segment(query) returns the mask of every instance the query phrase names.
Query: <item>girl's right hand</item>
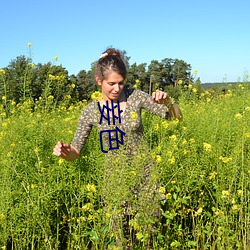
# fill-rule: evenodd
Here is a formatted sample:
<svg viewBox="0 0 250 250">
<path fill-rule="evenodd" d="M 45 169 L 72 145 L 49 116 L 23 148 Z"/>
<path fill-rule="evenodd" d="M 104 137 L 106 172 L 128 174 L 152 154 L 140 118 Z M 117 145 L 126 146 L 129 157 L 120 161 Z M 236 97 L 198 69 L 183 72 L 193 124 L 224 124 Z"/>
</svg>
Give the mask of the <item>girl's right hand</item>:
<svg viewBox="0 0 250 250">
<path fill-rule="evenodd" d="M 70 144 L 67 144 L 60 141 L 58 141 L 55 146 L 53 150 L 53 154 L 57 156 L 66 159 L 64 158 L 68 158 L 67 157 L 71 151 L 71 149 Z"/>
</svg>

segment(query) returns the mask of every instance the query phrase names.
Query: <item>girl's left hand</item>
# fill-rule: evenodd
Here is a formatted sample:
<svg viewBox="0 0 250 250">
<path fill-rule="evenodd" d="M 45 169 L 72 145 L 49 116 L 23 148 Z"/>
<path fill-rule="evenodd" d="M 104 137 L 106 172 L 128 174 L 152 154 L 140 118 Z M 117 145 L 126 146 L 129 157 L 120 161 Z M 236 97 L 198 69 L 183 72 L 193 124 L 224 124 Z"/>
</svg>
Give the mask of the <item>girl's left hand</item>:
<svg viewBox="0 0 250 250">
<path fill-rule="evenodd" d="M 168 93 L 160 91 L 156 91 L 158 92 L 154 92 L 153 91 L 152 96 L 153 101 L 159 104 L 167 104 L 171 102 L 171 100 L 168 94 Z"/>
</svg>

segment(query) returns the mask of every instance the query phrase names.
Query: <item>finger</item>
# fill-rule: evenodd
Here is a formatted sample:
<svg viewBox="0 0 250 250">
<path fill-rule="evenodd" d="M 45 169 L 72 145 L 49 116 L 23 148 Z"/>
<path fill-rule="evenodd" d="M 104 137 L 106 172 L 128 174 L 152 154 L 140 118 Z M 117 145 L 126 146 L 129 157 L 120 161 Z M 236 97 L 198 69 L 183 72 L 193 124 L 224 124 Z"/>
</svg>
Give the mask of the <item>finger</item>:
<svg viewBox="0 0 250 250">
<path fill-rule="evenodd" d="M 156 92 L 153 92 L 152 95 L 152 99 L 155 100 L 156 96 Z"/>
<path fill-rule="evenodd" d="M 62 143 L 62 148 L 69 148 L 69 144 L 65 143 Z"/>
<path fill-rule="evenodd" d="M 165 103 L 166 99 L 168 98 L 168 94 L 165 92 L 163 92 L 162 95 L 161 99 L 161 103 Z"/>
<path fill-rule="evenodd" d="M 159 95 L 159 100 L 162 100 L 164 97 L 164 92 L 160 92 Z"/>
<path fill-rule="evenodd" d="M 163 97 L 163 92 L 160 91 L 156 93 L 158 94 L 156 100 L 159 102 L 157 103 L 161 103 L 161 101 Z"/>
<path fill-rule="evenodd" d="M 155 94 L 155 101 L 158 102 L 159 94 L 157 91 Z"/>
<path fill-rule="evenodd" d="M 55 147 L 53 151 L 53 154 L 56 156 L 60 156 L 61 154 L 61 150 L 59 150 Z"/>
<path fill-rule="evenodd" d="M 168 96 L 168 95 L 165 91 L 163 95 L 163 100 L 166 100 Z"/>
<path fill-rule="evenodd" d="M 63 145 L 64 144 L 60 141 L 58 141 L 55 146 L 53 150 L 53 154 L 57 156 L 61 156 Z"/>
</svg>

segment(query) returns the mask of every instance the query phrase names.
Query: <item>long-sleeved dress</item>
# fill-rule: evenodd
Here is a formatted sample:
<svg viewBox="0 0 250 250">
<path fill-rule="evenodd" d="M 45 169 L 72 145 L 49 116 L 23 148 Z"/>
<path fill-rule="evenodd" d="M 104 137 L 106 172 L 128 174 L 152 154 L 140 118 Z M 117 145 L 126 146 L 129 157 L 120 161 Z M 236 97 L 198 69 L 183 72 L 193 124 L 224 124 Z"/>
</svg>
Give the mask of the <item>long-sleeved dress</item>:
<svg viewBox="0 0 250 250">
<path fill-rule="evenodd" d="M 84 145 L 90 133 L 93 126 L 96 126 L 101 133 L 101 131 L 114 130 L 117 126 L 124 134 L 123 139 L 124 145 L 120 145 L 118 150 L 108 150 L 110 146 L 109 135 L 108 131 L 102 134 L 105 144 L 104 149 L 109 152 L 106 155 L 107 160 L 104 169 L 102 188 L 105 205 L 110 208 L 109 211 L 121 211 L 113 208 L 119 206 L 123 208 L 125 214 L 134 214 L 139 212 L 145 218 L 154 217 L 155 210 L 157 209 L 157 200 L 159 200 L 157 193 L 157 183 L 156 171 L 153 170 L 155 165 L 150 157 L 149 149 L 143 138 L 142 109 L 146 110 L 165 119 L 169 119 L 169 114 L 167 106 L 163 104 L 158 104 L 153 101 L 151 96 L 142 91 L 134 89 L 124 89 L 126 98 L 126 107 L 121 114 L 121 124 L 117 119 L 114 126 L 111 120 L 110 125 L 106 119 L 102 119 L 100 124 L 101 113 L 97 101 L 90 102 L 84 109 L 80 117 L 77 130 L 71 144 L 80 151 Z M 116 135 L 112 131 L 112 139 Z M 118 215 L 113 217 L 118 219 Z"/>
<path fill-rule="evenodd" d="M 140 145 L 141 141 L 143 138 L 143 128 L 141 112 L 143 108 L 144 109 L 163 118 L 167 119 L 169 115 L 167 106 L 163 104 L 158 104 L 153 101 L 151 97 L 146 93 L 142 91 L 133 89 L 124 89 L 127 101 L 125 110 L 121 114 L 121 124 L 117 119 L 114 126 L 111 120 L 110 125 L 106 119 L 102 119 L 101 123 L 100 125 L 100 120 L 101 114 L 98 106 L 98 102 L 94 101 L 88 104 L 84 109 L 81 115 L 79 120 L 78 127 L 73 140 L 72 145 L 80 151 L 84 145 L 93 126 L 96 126 L 100 132 L 102 131 L 113 130 L 117 127 L 126 134 L 123 138 L 124 140 L 124 144 L 127 148 L 127 154 L 133 154 Z M 106 146 L 105 151 L 110 147 L 109 132 L 102 134 Z M 112 138 L 115 138 L 115 133 L 112 133 Z"/>
</svg>

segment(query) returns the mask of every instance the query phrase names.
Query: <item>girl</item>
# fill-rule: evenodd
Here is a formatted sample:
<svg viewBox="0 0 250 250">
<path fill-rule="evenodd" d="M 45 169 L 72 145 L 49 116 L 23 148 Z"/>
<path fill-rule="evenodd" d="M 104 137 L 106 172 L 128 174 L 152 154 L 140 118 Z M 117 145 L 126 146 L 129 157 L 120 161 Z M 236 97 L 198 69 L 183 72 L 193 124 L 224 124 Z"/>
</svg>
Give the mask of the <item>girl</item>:
<svg viewBox="0 0 250 250">
<path fill-rule="evenodd" d="M 127 140 L 126 144 L 132 149 L 138 146 L 143 136 L 143 129 L 141 117 L 141 109 L 143 108 L 152 113 L 167 119 L 172 118 L 181 118 L 182 116 L 179 106 L 171 100 L 167 93 L 159 91 L 160 92 L 153 92 L 151 98 L 147 93 L 137 90 L 124 88 L 124 84 L 127 74 L 127 70 L 120 51 L 113 48 L 109 48 L 101 55 L 96 65 L 95 78 L 97 84 L 101 86 L 103 98 L 99 103 L 102 108 L 106 101 L 116 103 L 119 101 L 121 113 L 121 121 L 120 128 L 126 135 Z M 79 124 L 72 143 L 69 144 L 58 141 L 53 152 L 54 155 L 64 158 L 65 160 L 72 161 L 77 159 L 84 144 L 87 139 L 93 125 L 97 126 L 100 132 L 101 131 L 115 128 L 111 125 L 108 125 L 108 121 L 102 120 L 102 124 L 99 124 L 100 120 L 100 111 L 97 102 L 91 102 L 83 111 L 80 117 Z M 117 108 L 115 109 L 114 114 L 119 116 Z M 134 120 L 131 124 L 131 115 L 134 115 Z"/>
<path fill-rule="evenodd" d="M 124 229 L 124 225 L 121 221 L 121 212 L 116 212 L 122 209 L 115 209 L 118 203 L 119 208 L 123 208 L 123 215 L 126 214 L 125 218 L 129 217 L 135 219 L 145 218 L 151 222 L 150 218 L 155 218 L 155 213 L 157 206 L 156 189 L 157 191 L 157 181 L 150 177 L 150 171 L 152 174 L 152 166 L 156 166 L 149 159 L 149 151 L 143 140 L 143 128 L 141 114 L 141 110 L 144 109 L 165 119 L 176 118 L 180 119 L 182 115 L 179 106 L 171 100 L 167 93 L 159 91 L 152 94 L 152 97 L 140 90 L 124 88 L 127 74 L 127 70 L 120 51 L 113 48 L 108 48 L 100 57 L 96 64 L 95 73 L 95 80 L 102 90 L 102 100 L 90 102 L 84 109 L 81 114 L 75 135 L 71 144 L 58 141 L 54 148 L 53 154 L 69 161 L 77 159 L 86 141 L 93 126 L 96 126 L 100 132 L 100 137 L 101 147 L 106 149 L 102 151 L 107 153 L 105 168 L 103 176 L 102 193 L 104 202 L 107 209 L 113 213 L 112 220 L 112 230 L 117 234 L 117 243 L 119 246 L 119 239 L 124 239 L 120 228 Z M 115 141 L 120 144 L 118 150 L 107 150 L 113 148 L 112 143 Z M 142 157 L 135 165 L 133 161 L 134 156 L 138 156 L 142 152 Z M 133 180 L 128 178 L 134 172 Z M 116 186 L 112 186 L 112 180 L 115 180 Z M 118 158 L 122 163 L 117 167 Z M 151 231 L 153 227 L 148 227 L 146 231 Z M 114 108 L 112 112 L 106 106 Z M 117 139 L 117 129 L 120 133 Z M 101 145 L 104 140 L 105 146 Z M 115 122 L 111 122 L 113 117 Z M 111 120 L 106 119 L 108 116 Z M 116 200 L 115 206 L 113 201 Z M 129 224 L 124 223 L 129 227 Z"/>
</svg>

